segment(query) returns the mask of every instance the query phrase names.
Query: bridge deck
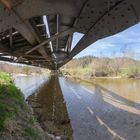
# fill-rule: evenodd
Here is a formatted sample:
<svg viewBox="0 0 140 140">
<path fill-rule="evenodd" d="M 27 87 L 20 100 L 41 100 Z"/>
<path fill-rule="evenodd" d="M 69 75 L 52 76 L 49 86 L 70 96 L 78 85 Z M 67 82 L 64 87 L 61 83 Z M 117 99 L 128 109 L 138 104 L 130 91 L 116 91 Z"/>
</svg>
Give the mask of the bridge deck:
<svg viewBox="0 0 140 140">
<path fill-rule="evenodd" d="M 124 30 L 129 27 L 138 23 L 140 19 L 140 7 L 139 9 L 140 1 L 138 0 L 75 0 L 0 0 L 0 60 L 13 62 L 30 64 L 31 65 L 45 67 L 51 69 L 57 69 L 62 66 L 70 60 L 77 54 L 84 49 L 99 39 L 112 35 Z M 71 49 L 72 40 L 74 31 L 75 32 L 83 33 L 84 35 L 74 48 L 75 49 Z"/>
</svg>

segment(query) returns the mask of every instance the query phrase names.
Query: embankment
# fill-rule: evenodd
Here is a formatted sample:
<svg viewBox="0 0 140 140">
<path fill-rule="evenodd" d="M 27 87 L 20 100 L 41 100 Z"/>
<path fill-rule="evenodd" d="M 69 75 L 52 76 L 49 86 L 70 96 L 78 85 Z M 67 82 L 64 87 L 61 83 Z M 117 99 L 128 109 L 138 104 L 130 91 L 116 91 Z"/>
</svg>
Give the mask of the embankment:
<svg viewBox="0 0 140 140">
<path fill-rule="evenodd" d="M 0 140 L 44 140 L 49 139 L 48 137 L 41 128 L 37 122 L 31 111 L 27 105 L 22 94 L 20 90 L 16 88 L 17 87 L 13 84 L 12 80 L 9 75 L 3 72 L 0 72 Z"/>
</svg>

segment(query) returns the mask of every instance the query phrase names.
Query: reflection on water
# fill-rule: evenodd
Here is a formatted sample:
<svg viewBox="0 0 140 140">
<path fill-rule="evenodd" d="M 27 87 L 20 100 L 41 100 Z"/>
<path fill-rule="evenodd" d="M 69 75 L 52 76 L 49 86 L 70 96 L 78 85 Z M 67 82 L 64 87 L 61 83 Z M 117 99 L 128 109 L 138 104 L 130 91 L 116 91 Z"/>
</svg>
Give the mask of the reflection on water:
<svg viewBox="0 0 140 140">
<path fill-rule="evenodd" d="M 60 136 L 64 140 L 112 140 L 140 140 L 140 80 L 126 79 L 95 79 L 89 82 L 83 82 L 80 80 L 75 79 L 75 80 L 66 79 L 62 77 L 58 78 L 57 76 L 51 76 L 48 81 L 45 79 L 43 84 L 43 80 L 35 80 L 34 84 L 29 84 L 29 81 L 21 78 L 18 83 L 25 86 L 23 92 L 28 96 L 27 100 L 33 109 L 34 113 L 41 124 L 42 128 L 47 132 L 56 136 Z M 27 89 L 31 90 L 33 94 L 29 95 Z M 42 85 L 40 85 L 40 81 L 42 81 Z"/>
<path fill-rule="evenodd" d="M 67 84 L 73 93 L 74 91 L 75 93 L 74 97 L 68 96 L 71 94 L 66 91 L 64 96 L 66 100 L 73 100 L 74 104 L 68 105 L 69 114 L 70 116 L 74 134 L 74 139 L 83 140 L 111 140 L 140 140 L 140 103 L 140 80 L 112 80 L 106 79 L 90 81 L 92 83 L 87 83 L 79 81 L 74 80 L 70 81 L 62 78 L 61 84 L 63 87 Z M 80 116 L 77 120 L 76 116 Z M 81 135 L 83 131 L 85 135 Z M 74 107 L 74 110 L 70 109 Z"/>
<path fill-rule="evenodd" d="M 38 75 L 36 76 L 20 76 L 16 77 L 12 80 L 14 80 L 14 82 L 19 89 L 20 87 L 20 89 L 24 95 L 25 99 L 30 95 L 37 89 L 38 89 L 38 88 L 43 82 L 47 81 L 48 77 L 43 75 Z"/>
<path fill-rule="evenodd" d="M 68 115 L 66 105 L 64 101 L 62 92 L 59 84 L 59 80 L 57 76 L 51 76 L 49 80 L 45 83 L 38 89 L 37 89 L 35 93 L 28 97 L 27 100 L 29 104 L 33 109 L 33 111 L 40 123 L 43 129 L 47 132 L 56 136 L 60 136 L 62 139 L 71 140 L 72 140 L 72 129 Z"/>
<path fill-rule="evenodd" d="M 118 107 L 119 107 L 125 110 L 129 110 L 129 111 L 140 115 L 140 80 L 132 79 L 95 79 L 91 81 L 89 82 L 91 83 L 84 83 L 86 82 L 80 83 L 87 87 L 95 93 L 98 94 L 103 94 L 100 96 L 102 96 L 104 101 L 110 103 L 115 106 Z"/>
</svg>

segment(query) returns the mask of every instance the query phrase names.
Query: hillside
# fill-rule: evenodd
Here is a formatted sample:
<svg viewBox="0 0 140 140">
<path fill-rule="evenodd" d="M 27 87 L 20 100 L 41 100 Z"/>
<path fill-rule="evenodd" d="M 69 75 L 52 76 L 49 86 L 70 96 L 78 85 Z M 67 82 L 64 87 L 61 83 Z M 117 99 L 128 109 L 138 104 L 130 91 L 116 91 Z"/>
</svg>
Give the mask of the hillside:
<svg viewBox="0 0 140 140">
<path fill-rule="evenodd" d="M 80 76 L 88 78 L 97 77 L 121 77 L 136 78 L 140 77 L 140 61 L 128 58 L 113 58 L 115 59 L 107 58 L 101 58 L 89 56 L 88 56 L 77 59 L 74 59 L 68 63 L 64 66 L 62 67 L 61 72 L 65 75 L 69 75 L 74 77 L 78 77 Z"/>
</svg>

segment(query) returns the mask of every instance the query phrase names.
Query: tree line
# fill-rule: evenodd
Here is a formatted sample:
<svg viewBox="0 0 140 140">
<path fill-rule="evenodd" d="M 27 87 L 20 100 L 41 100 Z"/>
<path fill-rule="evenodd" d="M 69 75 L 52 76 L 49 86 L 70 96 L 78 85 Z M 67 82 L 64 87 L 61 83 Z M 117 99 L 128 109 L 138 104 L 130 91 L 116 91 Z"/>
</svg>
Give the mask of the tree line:
<svg viewBox="0 0 140 140">
<path fill-rule="evenodd" d="M 86 77 L 98 77 L 119 76 L 124 77 L 135 78 L 140 77 L 140 61 L 131 58 L 125 57 L 112 58 L 102 57 L 85 56 L 85 57 L 80 58 L 76 59 L 76 58 L 71 61 L 64 66 L 62 67 L 61 71 L 66 74 L 66 73 L 73 76 L 78 76 L 78 75 Z"/>
</svg>

